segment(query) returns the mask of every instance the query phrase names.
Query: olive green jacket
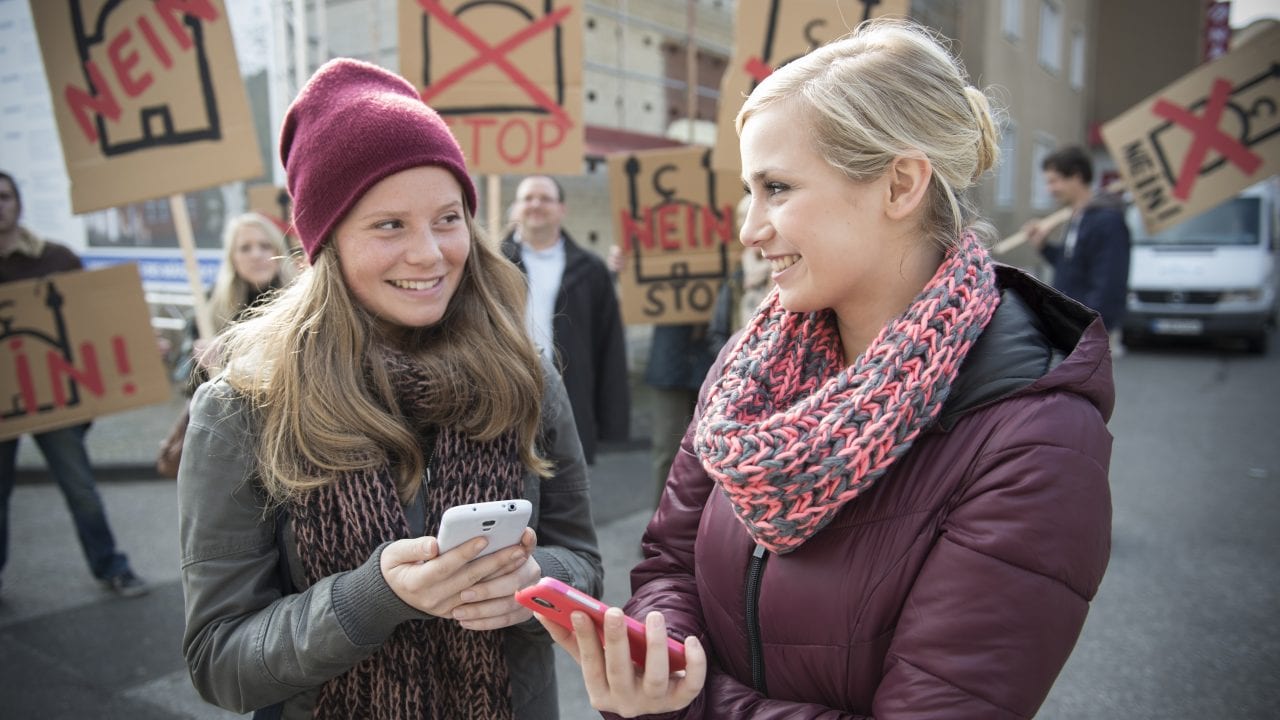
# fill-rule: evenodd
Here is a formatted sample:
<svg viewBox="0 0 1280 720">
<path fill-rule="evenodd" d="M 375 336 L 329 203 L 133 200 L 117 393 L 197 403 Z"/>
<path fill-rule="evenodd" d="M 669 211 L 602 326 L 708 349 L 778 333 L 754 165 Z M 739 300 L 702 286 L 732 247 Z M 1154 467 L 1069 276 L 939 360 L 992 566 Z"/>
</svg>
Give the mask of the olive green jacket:
<svg viewBox="0 0 1280 720">
<path fill-rule="evenodd" d="M 250 440 L 256 431 L 247 401 L 220 376 L 201 386 L 194 397 L 178 480 L 181 552 L 186 620 L 183 650 L 194 685 L 206 701 L 240 713 L 283 703 L 283 718 L 309 718 L 320 685 L 375 652 L 401 622 L 431 618 L 399 600 L 381 575 L 378 548 L 362 566 L 323 579 L 306 587 L 290 525 L 264 509 Z M 570 406 L 558 373 L 544 362 L 546 384 L 540 449 L 554 467 L 554 476 L 544 479 L 526 473 L 523 496 L 534 504 L 530 525 L 538 534 L 535 556 L 544 576 L 554 577 L 592 595 L 600 595 L 603 573 L 590 507 L 586 469 Z M 543 629 L 533 619 L 503 630 L 517 720 L 556 720 L 558 712 L 552 643 Z M 405 507 L 413 538 L 435 532 L 425 527 L 422 493 Z M 283 579 L 287 571 L 293 587 L 307 589 L 288 594 Z M 279 564 L 283 550 L 287 570 Z"/>
</svg>

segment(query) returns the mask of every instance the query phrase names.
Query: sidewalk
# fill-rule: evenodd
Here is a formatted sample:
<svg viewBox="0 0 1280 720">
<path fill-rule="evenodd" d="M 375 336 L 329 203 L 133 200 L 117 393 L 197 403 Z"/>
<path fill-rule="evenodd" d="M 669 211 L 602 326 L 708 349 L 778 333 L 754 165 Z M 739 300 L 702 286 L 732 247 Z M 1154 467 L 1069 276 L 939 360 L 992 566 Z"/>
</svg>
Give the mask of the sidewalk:
<svg viewBox="0 0 1280 720">
<path fill-rule="evenodd" d="M 0 718 L 135 720 L 217 720 L 240 717 L 202 702 L 190 684 L 180 646 L 183 629 L 183 604 L 178 553 L 176 493 L 173 481 L 157 478 L 152 467 L 155 448 L 186 400 L 177 395 L 172 402 L 98 419 L 89 434 L 89 450 L 100 480 L 99 486 L 120 548 L 129 555 L 133 568 L 151 584 L 152 593 L 136 600 L 118 599 L 101 588 L 87 571 L 61 493 L 47 477 L 36 444 L 25 437 L 19 451 L 19 480 L 10 507 L 10 555 L 0 590 Z M 605 601 L 620 605 L 629 595 L 629 570 L 639 557 L 638 540 L 651 513 L 653 494 L 647 447 L 638 444 L 605 448 L 591 472 L 593 509 L 605 568 Z M 564 652 L 557 651 L 562 719 L 571 720 L 599 718 L 587 701 L 580 674 Z M 646 429 L 633 427 L 634 437 L 647 437 Z"/>
<path fill-rule="evenodd" d="M 187 398 L 176 390 L 167 403 L 155 404 L 94 419 L 86 437 L 88 453 L 98 481 L 159 479 L 154 470 L 155 457 L 160 443 L 185 407 Z M 52 482 L 46 475 L 44 460 L 35 442 L 27 435 L 20 440 L 18 455 L 18 483 Z"/>
</svg>

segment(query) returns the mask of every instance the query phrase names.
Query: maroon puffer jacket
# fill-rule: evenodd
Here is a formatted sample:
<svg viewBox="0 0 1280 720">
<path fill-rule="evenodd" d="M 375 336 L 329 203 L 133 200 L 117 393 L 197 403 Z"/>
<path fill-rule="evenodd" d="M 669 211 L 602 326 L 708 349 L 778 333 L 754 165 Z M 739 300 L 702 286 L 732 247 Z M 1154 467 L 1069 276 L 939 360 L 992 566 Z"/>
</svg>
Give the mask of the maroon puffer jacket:
<svg viewBox="0 0 1280 720">
<path fill-rule="evenodd" d="M 661 609 L 677 637 L 697 633 L 711 653 L 712 665 L 705 691 L 678 718 L 1022 718 L 1034 716 L 1071 651 L 1108 562 L 1111 512 L 1108 479 L 1111 438 L 1105 425 L 1114 404 L 1107 336 L 1095 314 L 1016 270 L 1000 267 L 1002 305 L 967 359 L 938 422 L 864 495 L 846 505 L 829 525 L 792 553 L 758 559 L 758 627 L 748 620 L 754 544 L 692 452 L 691 435 L 685 437 L 662 500 L 643 538 L 645 558 L 632 572 L 634 596 L 625 608 L 634 618 Z M 752 635 L 758 633 L 757 666 L 753 677 Z"/>
</svg>

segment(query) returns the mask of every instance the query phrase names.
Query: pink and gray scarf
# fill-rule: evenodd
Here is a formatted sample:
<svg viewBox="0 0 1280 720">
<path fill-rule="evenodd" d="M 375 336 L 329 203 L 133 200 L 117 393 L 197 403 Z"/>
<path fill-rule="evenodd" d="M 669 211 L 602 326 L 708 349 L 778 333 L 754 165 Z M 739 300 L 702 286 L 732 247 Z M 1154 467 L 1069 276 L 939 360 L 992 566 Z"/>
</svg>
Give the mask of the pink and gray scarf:
<svg viewBox="0 0 1280 720">
<path fill-rule="evenodd" d="M 741 522 L 757 542 L 776 554 L 794 550 L 829 523 L 844 505 L 870 488 L 938 415 L 963 360 L 1000 303 L 989 253 L 974 235 L 966 233 L 948 253 L 931 280 L 903 313 L 886 325 L 864 353 L 850 365 L 843 364 L 840 339 L 833 312 L 793 313 L 782 309 L 776 289 L 749 323 L 726 361 L 722 377 L 708 390 L 705 408 L 695 436 L 695 447 L 705 469 L 725 492 Z"/>
</svg>

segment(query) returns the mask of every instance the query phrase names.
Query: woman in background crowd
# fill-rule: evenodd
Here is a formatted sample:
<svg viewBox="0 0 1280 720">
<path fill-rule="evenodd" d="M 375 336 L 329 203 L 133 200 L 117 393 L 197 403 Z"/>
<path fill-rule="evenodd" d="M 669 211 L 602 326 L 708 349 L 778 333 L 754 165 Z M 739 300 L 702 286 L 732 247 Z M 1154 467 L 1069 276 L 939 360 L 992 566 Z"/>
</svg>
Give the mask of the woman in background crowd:
<svg viewBox="0 0 1280 720">
<path fill-rule="evenodd" d="M 215 336 L 264 296 L 287 285 L 295 275 L 295 264 L 289 256 L 289 249 L 282 233 L 270 219 L 258 213 L 251 212 L 232 217 L 223 230 L 223 258 L 207 302 Z M 192 319 L 187 325 L 175 378 L 188 389 L 188 394 L 194 393 L 195 388 L 208 379 L 208 372 L 201 359 L 211 339 L 200 337 L 197 323 Z"/>
</svg>

